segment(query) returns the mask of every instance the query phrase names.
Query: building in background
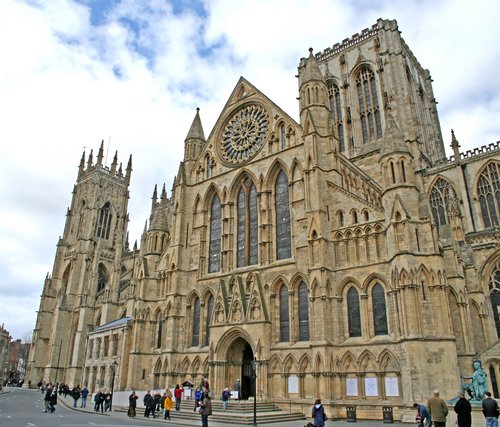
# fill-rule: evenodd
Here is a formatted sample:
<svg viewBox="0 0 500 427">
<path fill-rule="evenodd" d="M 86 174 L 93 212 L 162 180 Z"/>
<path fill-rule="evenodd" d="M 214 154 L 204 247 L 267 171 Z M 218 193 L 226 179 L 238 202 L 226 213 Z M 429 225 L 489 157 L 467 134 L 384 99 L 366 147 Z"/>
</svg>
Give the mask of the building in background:
<svg viewBox="0 0 500 427">
<path fill-rule="evenodd" d="M 30 346 L 28 343 L 22 343 L 21 339 L 19 339 L 10 342 L 6 362 L 4 366 L 5 372 L 5 382 L 10 385 L 15 386 L 22 386 L 24 382 L 28 357 Z"/>
<path fill-rule="evenodd" d="M 198 110 L 184 142 L 185 151 L 168 197 L 165 187 L 153 191 L 151 213 L 140 242 L 130 249 L 127 236 L 129 186 L 133 160 L 123 168 L 116 154 L 110 167 L 103 163 L 103 148 L 82 156 L 63 235 L 58 242 L 53 271 L 45 279 L 28 368 L 32 384 L 42 380 L 126 390 L 158 389 L 189 381 L 196 385 L 207 376 L 215 395 L 240 378 L 242 399 L 255 396 L 293 410 L 305 408 L 319 395 L 332 417 L 345 417 L 345 407 L 355 404 L 359 418 L 382 418 L 382 406 L 392 405 L 396 417 L 411 411 L 413 402 L 426 399 L 435 388 L 452 398 L 460 386 L 460 376 L 471 376 L 473 360 L 480 360 L 488 375 L 488 388 L 499 398 L 500 352 L 500 145 L 486 141 L 475 150 L 462 152 L 455 134 L 448 138 L 454 154 L 447 159 L 429 71 L 423 68 L 402 38 L 396 21 L 379 19 L 375 25 L 322 51 L 300 59 L 298 69 L 299 123 L 244 78 L 240 78 L 207 139 Z"/>
<path fill-rule="evenodd" d="M 8 358 L 9 345 L 11 338 L 9 333 L 4 327 L 4 323 L 0 327 L 0 391 L 3 387 L 4 383 L 6 383 L 6 362 Z"/>
</svg>

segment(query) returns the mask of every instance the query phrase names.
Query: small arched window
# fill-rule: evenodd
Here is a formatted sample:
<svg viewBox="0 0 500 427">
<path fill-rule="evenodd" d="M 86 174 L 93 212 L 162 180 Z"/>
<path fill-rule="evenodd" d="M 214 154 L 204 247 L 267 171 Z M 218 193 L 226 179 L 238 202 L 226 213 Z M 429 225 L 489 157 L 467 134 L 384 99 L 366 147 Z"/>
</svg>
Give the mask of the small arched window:
<svg viewBox="0 0 500 427">
<path fill-rule="evenodd" d="M 205 346 L 209 346 L 210 342 L 210 324 L 212 316 L 214 304 L 214 299 L 212 295 L 210 295 L 207 301 L 207 312 L 205 338 Z"/>
<path fill-rule="evenodd" d="M 500 340 L 500 261 L 492 273 L 488 284 L 490 295 L 491 306 L 496 328 L 497 336 Z"/>
<path fill-rule="evenodd" d="M 343 120 L 341 100 L 341 96 L 339 86 L 332 82 L 328 82 L 328 90 L 330 110 L 332 116 L 335 122 L 335 125 L 337 129 L 339 141 L 339 151 L 341 152 L 345 151 L 344 129 L 343 124 Z"/>
<path fill-rule="evenodd" d="M 156 348 L 161 348 L 162 344 L 163 328 L 164 319 L 163 318 L 160 314 L 157 318 L 157 329 L 156 344 Z"/>
<path fill-rule="evenodd" d="M 377 283 L 374 287 L 372 291 L 372 303 L 373 311 L 374 331 L 375 335 L 384 335 L 388 334 L 385 294 L 383 287 Z"/>
<path fill-rule="evenodd" d="M 206 158 L 206 178 L 210 178 L 211 176 L 211 160 L 209 155 L 207 155 Z"/>
<path fill-rule="evenodd" d="M 105 289 L 106 286 L 108 282 L 108 274 L 106 269 L 103 264 L 99 264 L 98 269 L 98 278 L 97 293 L 98 293 Z"/>
<path fill-rule="evenodd" d="M 348 320 L 348 328 L 350 337 L 361 337 L 361 327 L 360 308 L 359 295 L 357 290 L 352 286 L 347 293 Z"/>
<path fill-rule="evenodd" d="M 303 281 L 298 288 L 298 303 L 299 331 L 299 337 L 298 341 L 309 341 L 309 326 L 308 303 L 307 287 Z"/>
<path fill-rule="evenodd" d="M 283 123 L 280 127 L 280 141 L 281 149 L 287 148 L 286 147 L 286 129 L 284 124 Z"/>
<path fill-rule="evenodd" d="M 288 288 L 284 285 L 282 285 L 279 292 L 279 310 L 280 320 L 279 325 L 280 323 L 280 342 L 288 342 L 290 338 L 289 330 L 290 332 L 289 323 L 289 297 Z"/>
<path fill-rule="evenodd" d="M 191 346 L 195 347 L 199 346 L 200 328 L 200 317 L 201 305 L 200 300 L 197 296 L 193 304 L 193 314 L 192 335 L 192 339 Z"/>
</svg>

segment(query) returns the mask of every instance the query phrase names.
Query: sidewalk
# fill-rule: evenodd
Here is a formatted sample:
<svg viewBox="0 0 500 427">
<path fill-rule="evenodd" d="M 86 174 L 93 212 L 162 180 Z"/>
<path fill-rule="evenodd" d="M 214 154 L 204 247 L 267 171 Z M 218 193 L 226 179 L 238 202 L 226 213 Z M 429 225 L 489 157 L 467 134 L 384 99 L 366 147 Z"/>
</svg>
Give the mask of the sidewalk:
<svg viewBox="0 0 500 427">
<path fill-rule="evenodd" d="M 119 407 L 115 410 L 102 413 L 94 411 L 94 402 L 87 400 L 87 408 L 80 408 L 81 398 L 78 402 L 78 407 L 73 408 L 73 399 L 68 395 L 65 399 L 62 395 L 58 398 L 58 402 L 67 408 L 83 412 L 92 413 L 98 416 L 105 416 L 119 419 L 123 418 L 127 418 L 126 408 Z M 414 426 L 411 424 L 406 424 L 398 422 L 391 424 L 384 424 L 383 421 L 359 420 L 355 423 L 344 420 L 329 421 L 326 422 L 325 427 L 353 427 L 357 426 L 370 427 L 387 427 L 391 425 L 395 427 Z M 142 422 L 183 425 L 188 426 L 193 426 L 193 419 L 175 419 L 175 411 L 171 411 L 172 419 L 169 421 L 164 420 L 163 416 L 154 419 L 143 417 L 143 408 L 138 408 L 136 419 Z M 311 420 L 306 420 L 268 423 L 263 423 L 259 422 L 257 425 L 271 427 L 303 427 Z M 233 424 L 217 422 L 212 422 L 209 416 L 209 427 L 249 426 L 242 424 Z M 201 418 L 198 424 L 201 425 Z"/>
</svg>

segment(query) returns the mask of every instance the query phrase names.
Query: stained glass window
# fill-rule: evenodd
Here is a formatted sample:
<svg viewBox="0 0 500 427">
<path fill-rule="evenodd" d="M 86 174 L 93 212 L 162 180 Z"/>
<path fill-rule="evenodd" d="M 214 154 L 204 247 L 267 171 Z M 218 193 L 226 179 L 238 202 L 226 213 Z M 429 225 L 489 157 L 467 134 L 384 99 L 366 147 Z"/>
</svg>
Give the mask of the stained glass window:
<svg viewBox="0 0 500 427">
<path fill-rule="evenodd" d="M 309 341 L 309 326 L 308 303 L 307 286 L 302 282 L 298 289 L 299 326 L 299 341 Z"/>
<path fill-rule="evenodd" d="M 352 286 L 347 293 L 348 324 L 349 334 L 350 337 L 361 337 L 361 328 L 360 307 L 358 291 Z"/>
<path fill-rule="evenodd" d="M 98 238 L 108 239 L 110 231 L 111 225 L 112 214 L 111 213 L 111 207 L 108 201 L 99 211 L 97 227 L 96 234 Z"/>
<path fill-rule="evenodd" d="M 242 183 L 238 193 L 237 202 L 237 267 L 257 264 L 258 260 L 258 206 L 257 191 L 252 181 L 247 178 Z"/>
<path fill-rule="evenodd" d="M 376 84 L 375 76 L 372 70 L 367 68 L 363 68 L 358 75 L 356 82 L 357 94 L 359 107 L 362 135 L 364 144 L 374 141 L 382 137 L 382 130 Z"/>
<path fill-rule="evenodd" d="M 199 346 L 200 328 L 200 314 L 201 308 L 200 299 L 196 298 L 193 305 L 193 313 L 192 336 L 192 341 L 191 346 L 195 347 Z"/>
<path fill-rule="evenodd" d="M 222 222 L 221 205 L 219 197 L 215 194 L 211 207 L 210 230 L 209 262 L 209 272 L 215 272 L 220 271 L 221 265 L 221 232 Z"/>
<path fill-rule="evenodd" d="M 450 202 L 450 198 L 455 196 L 455 192 L 446 180 L 439 178 L 436 182 L 431 191 L 430 197 L 430 201 L 434 223 L 437 228 L 441 227 L 440 226 L 448 223 L 448 218 L 446 210 Z"/>
<path fill-rule="evenodd" d="M 388 334 L 385 294 L 383 287 L 379 284 L 376 284 L 372 291 L 372 299 L 373 313 L 374 329 L 375 335 L 384 335 Z"/>
<path fill-rule="evenodd" d="M 279 301 L 280 305 L 279 309 L 280 317 L 280 342 L 288 342 L 290 337 L 289 334 L 290 329 L 289 324 L 289 296 L 287 287 L 283 284 L 280 289 L 279 296 Z"/>
<path fill-rule="evenodd" d="M 500 190 L 499 169 L 497 163 L 490 163 L 484 170 L 479 178 L 477 188 L 483 221 L 485 227 L 499 226 L 500 196 Z"/>
<path fill-rule="evenodd" d="M 276 181 L 275 188 L 276 223 L 276 243 L 277 259 L 285 259 L 291 257 L 291 239 L 290 216 L 289 190 L 288 185 L 288 180 L 285 173 L 281 171 L 278 176 Z"/>
</svg>

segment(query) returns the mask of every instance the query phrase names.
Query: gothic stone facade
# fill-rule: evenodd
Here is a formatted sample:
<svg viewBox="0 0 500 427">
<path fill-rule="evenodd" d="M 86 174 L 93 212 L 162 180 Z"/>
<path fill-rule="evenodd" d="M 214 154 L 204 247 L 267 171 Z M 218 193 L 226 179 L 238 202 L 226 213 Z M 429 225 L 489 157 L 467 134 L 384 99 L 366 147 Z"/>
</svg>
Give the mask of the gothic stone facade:
<svg viewBox="0 0 500 427">
<path fill-rule="evenodd" d="M 320 396 L 333 416 L 345 417 L 345 406 L 355 404 L 360 417 L 380 418 L 383 413 L 375 408 L 390 404 L 398 417 L 416 401 L 424 400 L 436 388 L 449 398 L 460 388 L 460 375 L 471 375 L 473 360 L 479 359 L 488 373 L 489 389 L 498 397 L 500 276 L 500 151 L 498 143 L 463 153 L 455 136 L 450 137 L 454 156 L 446 158 L 429 70 L 424 70 L 402 38 L 395 21 L 380 19 L 375 25 L 319 53 L 301 59 L 298 66 L 299 124 L 243 77 L 237 83 L 209 137 L 205 137 L 198 110 L 187 135 L 184 156 L 174 180 L 171 195 L 154 190 L 151 213 L 140 242 L 130 251 L 127 234 L 129 185 L 132 167 L 131 158 L 124 173 L 115 155 L 111 168 L 104 165 L 102 144 L 97 157 L 83 155 L 63 235 L 58 244 L 53 271 L 45 280 L 28 372 L 33 383 L 41 379 L 88 384 L 91 389 L 114 386 L 118 390 L 158 389 L 188 380 L 196 384 L 206 375 L 216 396 L 240 377 L 242 398 L 253 396 L 309 412 L 311 400 Z M 253 360 L 258 362 L 257 381 L 253 377 Z"/>
</svg>

